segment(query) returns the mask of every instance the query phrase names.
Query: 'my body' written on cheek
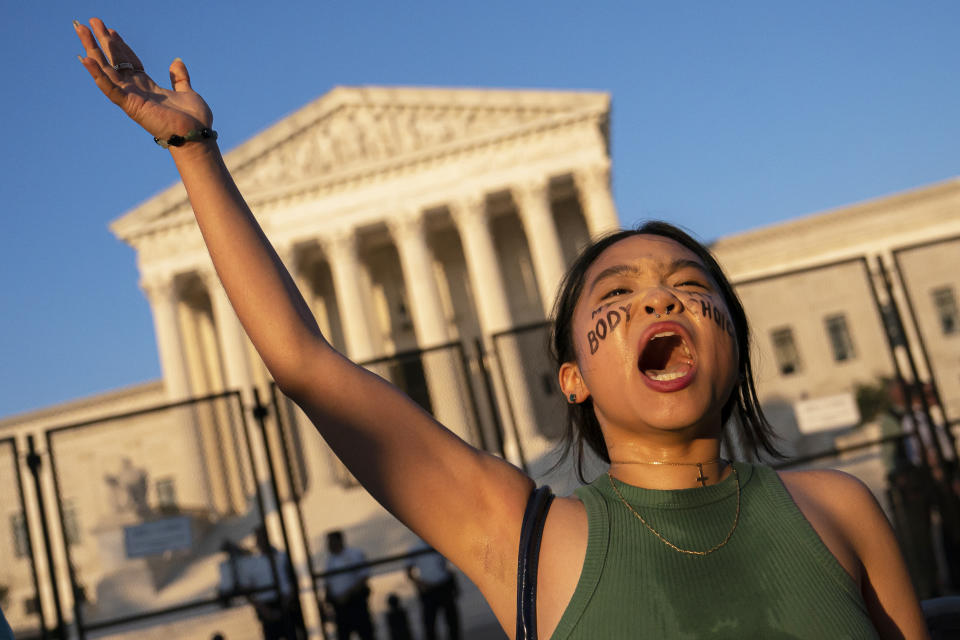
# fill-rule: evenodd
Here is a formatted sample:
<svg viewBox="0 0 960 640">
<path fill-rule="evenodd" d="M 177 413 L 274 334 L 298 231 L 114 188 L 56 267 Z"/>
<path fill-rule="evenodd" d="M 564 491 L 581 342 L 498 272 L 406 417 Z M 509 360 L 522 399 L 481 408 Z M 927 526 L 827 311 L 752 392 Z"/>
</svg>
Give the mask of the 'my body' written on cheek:
<svg viewBox="0 0 960 640">
<path fill-rule="evenodd" d="M 632 303 L 617 305 L 614 309 L 612 303 L 600 307 L 591 313 L 591 322 L 595 321 L 594 328 L 588 331 L 587 339 L 591 356 L 599 350 L 600 342 L 606 339 L 619 326 L 623 320 L 629 321 Z"/>
</svg>

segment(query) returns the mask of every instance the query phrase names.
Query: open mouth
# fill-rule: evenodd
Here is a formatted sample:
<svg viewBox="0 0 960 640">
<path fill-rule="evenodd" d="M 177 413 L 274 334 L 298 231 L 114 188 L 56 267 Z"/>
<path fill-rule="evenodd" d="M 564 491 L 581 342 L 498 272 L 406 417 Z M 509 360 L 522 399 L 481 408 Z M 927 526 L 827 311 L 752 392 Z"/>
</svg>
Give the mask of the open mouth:
<svg viewBox="0 0 960 640">
<path fill-rule="evenodd" d="M 639 369 L 647 378 L 659 382 L 667 382 L 677 380 L 686 376 L 690 373 L 694 365 L 693 357 L 683 337 L 677 333 L 669 330 L 664 330 L 654 334 L 643 349 L 638 362 Z"/>
</svg>

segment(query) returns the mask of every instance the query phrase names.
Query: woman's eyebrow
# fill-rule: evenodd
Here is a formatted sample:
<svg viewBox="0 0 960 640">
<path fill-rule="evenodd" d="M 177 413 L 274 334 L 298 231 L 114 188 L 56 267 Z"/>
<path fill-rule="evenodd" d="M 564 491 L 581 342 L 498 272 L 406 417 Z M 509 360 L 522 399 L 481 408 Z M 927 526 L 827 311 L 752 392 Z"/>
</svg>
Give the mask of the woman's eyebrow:
<svg viewBox="0 0 960 640">
<path fill-rule="evenodd" d="M 709 273 L 704 265 L 698 261 L 686 258 L 673 260 L 668 266 L 667 274 L 671 275 L 685 268 L 693 268 L 701 272 L 705 277 L 709 277 Z"/>
<path fill-rule="evenodd" d="M 642 273 L 641 269 L 634 265 L 614 265 L 603 270 L 593 278 L 588 290 L 588 295 L 592 293 L 597 284 L 603 280 L 610 277 L 625 275 L 634 275 Z"/>
</svg>

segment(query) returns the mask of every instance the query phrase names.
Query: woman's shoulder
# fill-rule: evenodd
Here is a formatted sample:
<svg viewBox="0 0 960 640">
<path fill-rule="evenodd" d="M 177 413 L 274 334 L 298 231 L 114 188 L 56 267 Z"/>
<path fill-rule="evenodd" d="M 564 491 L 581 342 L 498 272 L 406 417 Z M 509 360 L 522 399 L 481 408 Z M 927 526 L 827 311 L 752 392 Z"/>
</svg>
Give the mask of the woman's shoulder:
<svg viewBox="0 0 960 640">
<path fill-rule="evenodd" d="M 858 478 L 846 472 L 830 469 L 819 469 L 815 470 L 780 470 L 775 472 L 796 501 L 798 496 L 828 508 L 832 506 L 841 507 L 847 510 L 853 507 L 868 508 L 877 506 L 871 490 Z"/>
<path fill-rule="evenodd" d="M 833 470 L 779 472 L 782 481 L 802 512 L 840 563 L 851 575 L 860 587 L 872 619 L 884 637 L 925 637 L 923 618 L 892 528 L 878 502 L 867 485 L 853 475 Z"/>
<path fill-rule="evenodd" d="M 870 490 L 861 480 L 845 472 L 834 470 L 777 471 L 787 491 L 803 515 L 838 561 L 859 585 L 861 578 L 865 538 L 880 527 L 889 528 L 886 517 Z"/>
<path fill-rule="evenodd" d="M 778 471 L 777 474 L 793 499 L 804 514 L 812 522 L 811 516 L 830 519 L 832 525 L 842 530 L 852 542 L 856 541 L 857 535 L 867 523 L 885 522 L 886 518 L 873 494 L 867 485 L 858 478 L 843 471 L 825 469 L 818 470 Z"/>
</svg>

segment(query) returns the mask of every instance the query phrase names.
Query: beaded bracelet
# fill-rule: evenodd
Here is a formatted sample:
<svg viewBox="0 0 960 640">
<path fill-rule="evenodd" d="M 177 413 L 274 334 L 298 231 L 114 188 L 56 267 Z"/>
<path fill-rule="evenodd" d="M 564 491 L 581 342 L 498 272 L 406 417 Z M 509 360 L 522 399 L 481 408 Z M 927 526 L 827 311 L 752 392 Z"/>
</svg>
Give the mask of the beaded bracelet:
<svg viewBox="0 0 960 640">
<path fill-rule="evenodd" d="M 154 142 L 165 149 L 171 146 L 178 147 L 190 142 L 201 140 L 216 140 L 218 136 L 217 131 L 206 128 L 199 130 L 191 130 L 184 136 L 174 134 L 165 140 L 158 137 L 154 137 Z"/>
</svg>

